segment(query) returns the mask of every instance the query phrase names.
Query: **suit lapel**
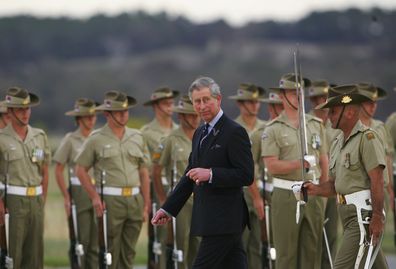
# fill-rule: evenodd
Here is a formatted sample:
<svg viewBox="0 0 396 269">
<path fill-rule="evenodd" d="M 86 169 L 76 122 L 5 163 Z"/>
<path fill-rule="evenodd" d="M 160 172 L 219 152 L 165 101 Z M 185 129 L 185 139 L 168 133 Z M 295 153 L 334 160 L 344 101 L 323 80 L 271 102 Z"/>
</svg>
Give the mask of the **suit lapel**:
<svg viewBox="0 0 396 269">
<path fill-rule="evenodd" d="M 193 146 L 192 150 L 193 154 L 193 162 L 195 163 L 196 159 L 197 161 L 199 157 L 199 144 L 202 134 L 204 130 L 204 126 L 206 125 L 201 125 L 196 131 L 195 136 L 195 140 L 194 138 L 192 147 Z"/>
</svg>

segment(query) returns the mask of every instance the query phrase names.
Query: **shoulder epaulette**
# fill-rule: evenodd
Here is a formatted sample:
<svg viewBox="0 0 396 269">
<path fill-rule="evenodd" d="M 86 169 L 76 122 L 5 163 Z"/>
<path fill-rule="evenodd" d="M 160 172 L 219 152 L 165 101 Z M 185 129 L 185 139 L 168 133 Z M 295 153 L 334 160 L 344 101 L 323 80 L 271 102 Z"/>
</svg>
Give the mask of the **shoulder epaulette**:
<svg viewBox="0 0 396 269">
<path fill-rule="evenodd" d="M 313 120 L 318 122 L 323 123 L 323 120 L 318 117 L 315 116 L 310 114 L 306 114 L 306 118 L 309 120 Z"/>
</svg>

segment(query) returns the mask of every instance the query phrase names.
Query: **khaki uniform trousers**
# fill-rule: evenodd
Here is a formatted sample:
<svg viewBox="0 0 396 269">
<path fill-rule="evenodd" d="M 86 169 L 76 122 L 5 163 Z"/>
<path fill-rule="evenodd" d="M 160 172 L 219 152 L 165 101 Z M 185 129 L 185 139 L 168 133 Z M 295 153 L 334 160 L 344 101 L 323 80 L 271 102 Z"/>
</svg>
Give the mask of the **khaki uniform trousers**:
<svg viewBox="0 0 396 269">
<path fill-rule="evenodd" d="M 143 221 L 143 204 L 144 206 L 143 198 L 141 194 L 127 197 L 105 195 L 104 199 L 108 214 L 108 233 L 109 251 L 112 255 L 112 263 L 110 267 L 112 269 L 128 269 L 133 268 L 134 258 L 136 254 L 135 248 L 141 229 Z"/>
<path fill-rule="evenodd" d="M 334 261 L 337 250 L 337 240 L 339 219 L 338 214 L 336 200 L 336 196 L 331 196 L 327 200 L 325 211 L 325 219 L 329 218 L 325 226 L 326 234 L 328 239 L 330 251 L 332 257 L 332 261 Z M 325 243 L 325 240 L 323 240 L 322 249 L 322 264 L 321 269 L 331 269 L 329 258 Z"/>
<path fill-rule="evenodd" d="M 324 203 L 323 198 L 319 197 L 310 196 L 307 203 L 301 207 L 299 224 L 296 224 L 296 199 L 292 191 L 276 188 L 274 188 L 271 204 L 271 221 L 273 234 L 274 244 L 276 251 L 276 269 L 319 269 L 321 265 L 322 243 L 322 233 L 324 213 Z"/>
<path fill-rule="evenodd" d="M 80 244 L 82 244 L 84 249 L 84 254 L 81 258 L 81 269 L 98 269 L 98 232 L 97 225 L 96 216 L 93 209 L 91 200 L 89 198 L 85 190 L 80 186 L 72 186 L 72 193 L 73 199 L 76 205 L 77 211 L 78 238 Z"/>
<path fill-rule="evenodd" d="M 360 233 L 359 224 L 358 226 L 356 207 L 353 205 L 338 205 L 338 209 L 340 218 L 344 231 L 340 248 L 339 248 L 334 264 L 334 268 L 337 269 L 354 268 L 359 248 Z M 385 258 L 381 250 L 380 250 L 372 268 L 379 269 L 384 269 L 388 268 Z M 365 254 L 361 260 L 359 268 L 364 268 L 368 247 L 365 250 Z M 365 219 L 372 212 L 365 211 L 362 217 Z M 370 242 L 368 236 L 366 239 Z M 365 227 L 367 232 L 368 227 Z"/>
<path fill-rule="evenodd" d="M 7 194 L 7 205 L 10 216 L 9 241 L 9 254 L 14 263 L 14 269 L 29 269 L 33 268 L 38 269 L 43 269 L 43 250 L 44 246 L 43 239 L 44 211 L 44 201 L 42 195 L 27 197 Z"/>
<path fill-rule="evenodd" d="M 253 204 L 253 200 L 248 188 L 244 188 L 244 196 L 247 204 L 249 216 L 250 224 L 250 231 L 247 227 L 244 231 L 242 235 L 242 242 L 247 256 L 248 266 L 249 269 L 259 269 L 262 267 L 261 250 L 261 226 L 260 222 Z"/>
<path fill-rule="evenodd" d="M 199 237 L 193 236 L 190 234 L 191 220 L 193 204 L 193 197 L 190 197 L 185 204 L 179 213 L 176 219 L 176 237 L 177 245 L 178 249 L 183 251 L 183 262 L 178 264 L 178 269 L 187 269 L 187 268 L 191 269 L 194 260 L 197 254 L 200 242 Z"/>
</svg>

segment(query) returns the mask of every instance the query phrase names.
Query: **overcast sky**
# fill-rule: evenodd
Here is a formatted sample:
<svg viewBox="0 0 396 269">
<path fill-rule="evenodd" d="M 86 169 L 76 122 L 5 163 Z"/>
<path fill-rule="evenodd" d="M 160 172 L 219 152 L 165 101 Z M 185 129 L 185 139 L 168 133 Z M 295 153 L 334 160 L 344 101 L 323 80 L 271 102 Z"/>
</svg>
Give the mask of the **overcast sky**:
<svg viewBox="0 0 396 269">
<path fill-rule="evenodd" d="M 366 10 L 375 7 L 380 7 L 386 9 L 396 9 L 396 0 L 0 0 L 0 16 L 6 16 L 18 14 L 29 14 L 41 16 L 69 16 L 83 18 L 88 17 L 97 13 L 101 13 L 112 15 L 130 11 L 143 10 L 149 13 L 156 13 L 164 11 L 173 16 L 182 15 L 189 18 L 194 21 L 201 22 L 211 21 L 215 19 L 222 18 L 235 25 L 240 25 L 250 21 L 254 21 L 271 19 L 284 21 L 291 20 L 296 20 L 313 11 L 330 10 L 339 10 L 351 7 L 358 7 Z"/>
</svg>

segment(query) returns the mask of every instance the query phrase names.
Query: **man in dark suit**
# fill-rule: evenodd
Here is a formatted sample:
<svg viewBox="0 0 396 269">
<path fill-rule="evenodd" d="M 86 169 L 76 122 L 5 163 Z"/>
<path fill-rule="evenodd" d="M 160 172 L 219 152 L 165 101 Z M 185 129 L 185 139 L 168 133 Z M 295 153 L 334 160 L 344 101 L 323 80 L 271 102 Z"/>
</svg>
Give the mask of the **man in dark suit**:
<svg viewBox="0 0 396 269">
<path fill-rule="evenodd" d="M 206 123 L 198 128 L 193 137 L 192 146 L 192 152 L 189 158 L 189 163 L 181 180 L 162 207 L 154 216 L 151 222 L 155 225 L 161 225 L 167 223 L 173 215 L 175 217 L 193 192 L 194 200 L 191 229 L 192 235 L 201 236 L 202 239 L 198 253 L 193 265 L 193 269 L 213 269 L 217 268 L 238 269 L 243 269 L 247 268 L 246 254 L 243 248 L 241 237 L 243 231 L 248 223 L 248 212 L 242 189 L 242 187 L 252 184 L 254 175 L 254 166 L 250 146 L 250 141 L 245 129 L 227 117 L 220 107 L 222 98 L 219 85 L 212 79 L 207 77 L 200 77 L 193 82 L 189 89 L 189 95 L 195 110 Z"/>
</svg>

